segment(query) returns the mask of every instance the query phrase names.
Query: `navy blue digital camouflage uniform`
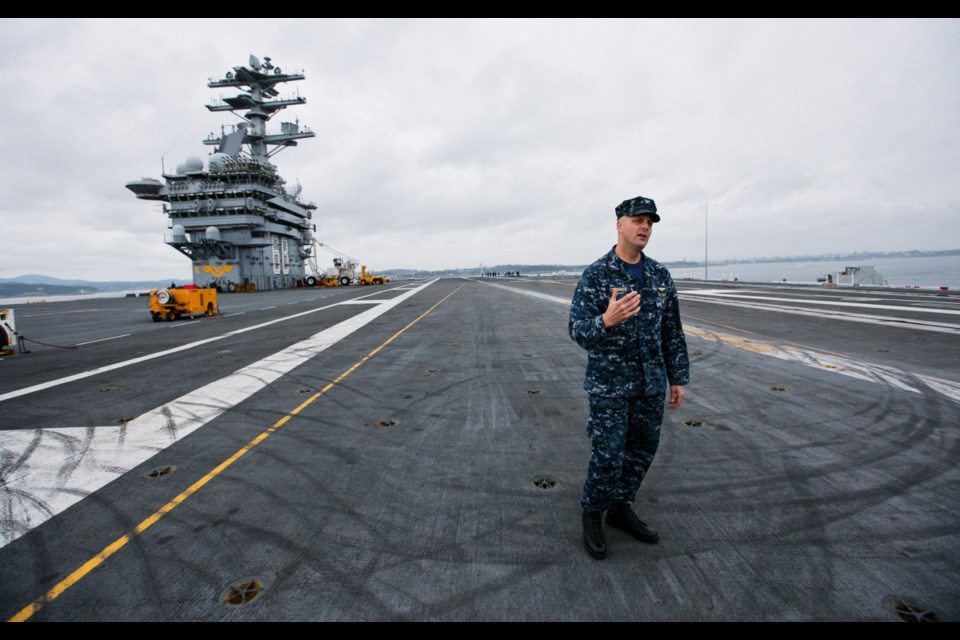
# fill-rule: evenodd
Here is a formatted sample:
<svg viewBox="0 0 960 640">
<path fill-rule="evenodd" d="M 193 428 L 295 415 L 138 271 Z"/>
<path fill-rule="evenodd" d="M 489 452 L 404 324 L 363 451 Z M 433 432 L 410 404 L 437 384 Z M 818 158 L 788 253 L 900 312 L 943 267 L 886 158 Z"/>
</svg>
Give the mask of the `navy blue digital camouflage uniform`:
<svg viewBox="0 0 960 640">
<path fill-rule="evenodd" d="M 666 393 L 670 385 L 686 385 L 689 380 L 689 360 L 681 322 L 676 288 L 667 269 L 644 255 L 642 259 L 644 281 L 641 286 L 612 249 L 608 254 L 591 265 L 583 272 L 571 302 L 569 332 L 573 340 L 588 351 L 588 361 L 583 388 L 589 395 L 590 413 L 586 430 L 593 447 L 581 503 L 585 510 L 592 512 L 604 511 L 617 504 L 631 505 L 658 447 Z M 608 330 L 604 328 L 602 318 L 615 287 L 626 292 L 638 290 L 641 298 L 641 312 Z"/>
</svg>

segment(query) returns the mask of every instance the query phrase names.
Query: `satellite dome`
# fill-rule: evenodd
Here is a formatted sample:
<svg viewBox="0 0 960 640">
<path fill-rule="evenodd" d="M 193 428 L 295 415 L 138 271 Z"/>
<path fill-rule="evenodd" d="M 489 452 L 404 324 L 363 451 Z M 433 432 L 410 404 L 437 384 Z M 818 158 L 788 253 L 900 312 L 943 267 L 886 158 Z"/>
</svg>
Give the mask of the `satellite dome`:
<svg viewBox="0 0 960 640">
<path fill-rule="evenodd" d="M 216 226 L 209 226 L 206 230 L 206 240 L 216 242 L 221 240 L 220 231 Z"/>
<path fill-rule="evenodd" d="M 176 240 L 185 239 L 186 234 L 185 229 L 183 225 L 178 224 L 171 227 L 171 233 L 172 237 Z"/>
<path fill-rule="evenodd" d="M 187 171 L 191 172 L 202 171 L 204 166 L 203 162 L 200 158 L 195 156 L 192 156 L 187 158 L 184 164 Z"/>
<path fill-rule="evenodd" d="M 187 170 L 186 163 L 182 163 L 177 165 L 176 170 L 175 170 L 177 174 L 184 174 Z"/>
</svg>

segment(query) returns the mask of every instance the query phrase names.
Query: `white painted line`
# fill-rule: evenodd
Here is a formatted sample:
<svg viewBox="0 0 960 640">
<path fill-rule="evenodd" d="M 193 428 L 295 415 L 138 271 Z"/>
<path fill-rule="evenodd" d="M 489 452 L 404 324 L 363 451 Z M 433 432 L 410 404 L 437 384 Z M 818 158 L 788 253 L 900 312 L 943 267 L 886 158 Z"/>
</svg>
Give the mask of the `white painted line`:
<svg viewBox="0 0 960 640">
<path fill-rule="evenodd" d="M 276 308 L 276 305 L 275 305 L 268 307 L 259 309 L 262 311 L 269 310 Z"/>
<path fill-rule="evenodd" d="M 85 342 L 79 343 L 75 346 L 82 346 L 115 339 L 126 337 L 130 336 L 132 334 L 121 334 L 123 335 L 114 336 Z"/>
<path fill-rule="evenodd" d="M 565 305 L 569 305 L 571 301 L 571 298 L 562 298 L 537 292 L 519 289 L 512 287 L 501 285 L 478 280 L 477 281 L 492 287 L 512 292 Z"/>
<path fill-rule="evenodd" d="M 916 384 L 918 380 L 930 388 L 955 401 L 960 402 L 960 382 L 906 372 L 895 367 L 876 364 L 814 350 L 797 348 L 791 345 L 781 345 L 765 341 L 745 338 L 688 325 L 683 329 L 690 336 L 711 342 L 719 342 L 728 346 L 797 363 L 817 369 L 890 386 L 913 393 L 922 393 Z"/>
<path fill-rule="evenodd" d="M 202 426 L 430 285 L 433 280 L 384 303 L 366 310 L 302 341 L 156 408 L 121 426 L 69 427 L 3 431 L 0 460 L 12 469 L 0 468 L 0 547 L 4 546 Z"/>
<path fill-rule="evenodd" d="M 691 295 L 705 295 L 710 296 L 714 295 L 718 296 L 722 296 L 726 294 L 731 293 L 729 289 L 687 289 L 678 289 L 678 293 L 682 295 L 686 294 Z M 758 291 L 744 290 L 737 290 L 743 293 L 759 293 Z"/>
<path fill-rule="evenodd" d="M 904 311 L 903 307 L 894 305 L 884 305 L 848 302 L 842 302 L 827 300 L 818 300 L 810 298 L 787 298 L 747 295 L 725 292 L 698 290 L 699 291 L 679 294 L 681 298 L 699 295 L 711 295 L 726 298 L 754 299 L 766 302 L 782 302 L 798 304 L 806 304 L 864 308 L 874 310 L 887 310 Z M 921 308 L 911 307 L 911 311 L 926 313 L 960 315 L 960 310 Z"/>
<path fill-rule="evenodd" d="M 351 301 L 346 301 L 340 304 L 347 305 L 374 305 L 381 304 L 389 300 L 349 300 Z"/>
<path fill-rule="evenodd" d="M 345 304 L 342 301 L 328 305 L 312 309 L 230 332 L 217 336 L 193 342 L 173 348 L 90 370 L 5 393 L 0 395 L 0 402 L 96 375 L 183 351 L 275 324 L 297 318 Z M 245 312 L 239 312 L 230 316 L 241 315 Z M 422 286 L 426 286 L 436 280 L 432 280 Z"/>
<path fill-rule="evenodd" d="M 917 377 L 931 388 L 948 397 L 955 401 L 960 402 L 960 383 L 944 379 L 931 376 L 919 375 L 918 373 Z"/>
<path fill-rule="evenodd" d="M 691 336 L 712 341 L 719 341 L 735 347 L 795 362 L 815 368 L 895 387 L 909 392 L 920 393 L 914 384 L 915 379 L 919 379 L 933 389 L 954 400 L 960 401 L 960 383 L 908 373 L 895 368 L 822 353 L 812 350 L 806 350 L 755 340 L 748 340 L 731 335 L 710 331 L 687 325 L 684 330 Z M 843 315 L 842 319 L 883 324 L 900 323 L 895 325 L 951 333 L 960 333 L 960 326 L 877 316 L 871 316 L 820 310 L 816 311 L 733 301 L 723 301 L 707 298 L 699 301 L 721 304 L 823 317 L 827 315 Z M 509 291 L 568 305 L 571 300 L 477 280 L 484 284 Z M 696 298 L 688 294 L 679 294 L 683 298 Z"/>
<path fill-rule="evenodd" d="M 72 314 L 86 314 L 102 312 L 104 310 L 93 308 L 95 309 L 84 309 L 54 312 L 17 314 L 17 318 L 32 318 L 50 316 L 54 316 Z M 120 312 L 125 310 L 116 310 Z"/>
<path fill-rule="evenodd" d="M 715 304 L 813 317 L 866 323 L 892 327 L 914 329 L 952 334 L 960 334 L 960 324 L 906 318 L 902 317 L 855 313 L 835 310 L 817 309 L 808 309 L 779 305 L 771 305 L 713 298 L 701 298 L 688 294 L 680 294 L 680 299 L 711 304 Z"/>
</svg>

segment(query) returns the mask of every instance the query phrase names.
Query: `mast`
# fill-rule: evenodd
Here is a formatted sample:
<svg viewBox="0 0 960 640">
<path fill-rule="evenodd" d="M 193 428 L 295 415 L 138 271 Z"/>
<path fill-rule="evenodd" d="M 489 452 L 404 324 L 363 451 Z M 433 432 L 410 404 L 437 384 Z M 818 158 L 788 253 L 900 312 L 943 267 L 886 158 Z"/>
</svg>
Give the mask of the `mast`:
<svg viewBox="0 0 960 640">
<path fill-rule="evenodd" d="M 268 133 L 265 124 L 279 111 L 289 106 L 306 104 L 306 99 L 299 95 L 281 98 L 275 85 L 306 79 L 302 72 L 284 74 L 281 68 L 273 65 L 270 57 L 264 57 L 263 64 L 252 54 L 249 60 L 249 67 L 238 66 L 227 72 L 222 79 L 209 81 L 207 86 L 211 88 L 237 87 L 243 89 L 242 93 L 206 107 L 211 112 L 230 111 L 245 121 L 234 128 L 233 133 L 207 137 L 203 144 L 218 146 L 218 152 L 234 155 L 241 144 L 248 144 L 250 158 L 259 162 L 264 162 L 284 148 L 296 145 L 298 139 L 314 137 L 314 133 L 305 127 L 301 130 L 299 123 L 282 123 L 280 132 Z M 245 109 L 246 113 L 241 116 L 235 112 Z M 271 151 L 270 146 L 277 147 Z"/>
</svg>

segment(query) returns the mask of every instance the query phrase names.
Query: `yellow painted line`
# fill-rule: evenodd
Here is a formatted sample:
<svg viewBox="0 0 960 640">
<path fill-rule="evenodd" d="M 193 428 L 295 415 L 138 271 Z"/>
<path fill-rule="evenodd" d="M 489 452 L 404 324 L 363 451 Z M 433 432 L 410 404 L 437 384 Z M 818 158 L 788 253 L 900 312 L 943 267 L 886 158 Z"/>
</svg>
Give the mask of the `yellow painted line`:
<svg viewBox="0 0 960 640">
<path fill-rule="evenodd" d="M 298 414 L 344 379 L 410 328 L 461 289 L 464 285 L 459 287 L 440 300 L 342 373 L 332 382 L 298 406 L 198 480 L 151 515 L 142 521 L 129 532 L 112 542 L 41 596 L 23 608 L 10 618 L 7 622 L 21 622 L 29 619 L 48 603 L 54 600 L 85 577 L 97 567 L 119 551 L 135 537 L 143 533 L 176 507 L 181 504 L 285 424 L 294 416 Z"/>
<path fill-rule="evenodd" d="M 919 393 L 912 378 L 918 380 L 931 389 L 956 401 L 960 401 L 960 382 L 914 372 L 903 371 L 892 367 L 854 358 L 850 356 L 821 348 L 788 341 L 778 341 L 773 337 L 692 316 L 687 318 L 746 334 L 768 338 L 774 343 L 709 330 L 689 325 L 684 326 L 685 333 L 708 342 L 719 343 L 752 352 L 794 361 L 808 366 L 867 380 L 882 381 L 897 388 Z"/>
<path fill-rule="evenodd" d="M 691 326 L 685 326 L 683 331 L 687 334 L 704 340 L 722 343 L 740 349 L 757 353 L 768 354 L 781 352 L 784 350 L 772 344 L 765 342 L 753 340 L 733 335 L 713 332 Z"/>
<path fill-rule="evenodd" d="M 752 349 L 745 346 L 739 347 L 759 353 L 772 353 L 789 351 L 789 348 L 779 348 L 773 344 L 744 338 L 739 338 L 727 334 L 717 333 L 684 325 L 684 331 L 699 338 L 722 342 L 735 346 L 739 344 L 757 346 Z M 744 329 L 693 316 L 682 314 L 683 317 L 731 330 L 772 340 L 788 345 L 815 352 L 824 353 L 842 358 L 850 358 L 844 354 L 817 347 L 780 339 Z M 737 340 L 745 341 L 737 344 Z"/>
</svg>

